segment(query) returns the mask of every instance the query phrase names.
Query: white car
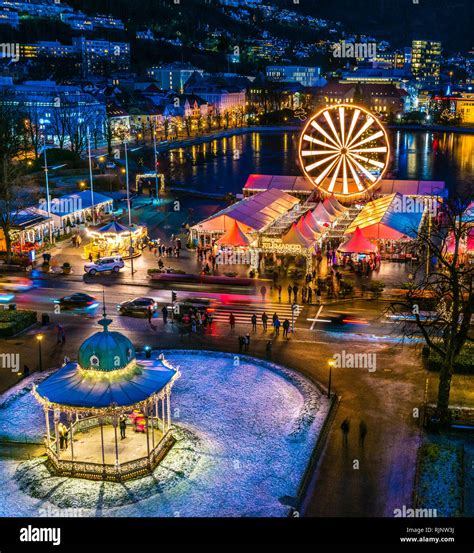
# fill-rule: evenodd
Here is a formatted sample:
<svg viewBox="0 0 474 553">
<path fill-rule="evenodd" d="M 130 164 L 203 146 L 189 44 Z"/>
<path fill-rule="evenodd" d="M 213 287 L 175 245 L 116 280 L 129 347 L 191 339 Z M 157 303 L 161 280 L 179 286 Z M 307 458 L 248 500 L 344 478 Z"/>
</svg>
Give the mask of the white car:
<svg viewBox="0 0 474 553">
<path fill-rule="evenodd" d="M 2 276 L 0 279 L 0 290 L 13 291 L 27 291 L 33 287 L 33 282 L 29 279 L 23 277 L 9 276 Z"/>
<path fill-rule="evenodd" d="M 111 271 L 117 273 L 120 269 L 124 267 L 124 262 L 121 256 L 113 256 L 109 257 L 105 257 L 101 258 L 95 262 L 86 263 L 84 267 L 85 272 L 91 275 L 94 275 L 98 272 Z"/>
</svg>

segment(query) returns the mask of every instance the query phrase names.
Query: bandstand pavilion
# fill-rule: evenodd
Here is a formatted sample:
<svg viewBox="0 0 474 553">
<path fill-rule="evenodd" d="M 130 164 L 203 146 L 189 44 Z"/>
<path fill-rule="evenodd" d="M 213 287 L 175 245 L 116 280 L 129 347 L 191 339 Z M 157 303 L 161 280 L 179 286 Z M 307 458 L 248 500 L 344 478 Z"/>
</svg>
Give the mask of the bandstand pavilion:
<svg viewBox="0 0 474 553">
<path fill-rule="evenodd" d="M 137 360 L 134 347 L 130 340 L 122 334 L 108 329 L 112 321 L 107 318 L 105 312 L 99 323 L 103 328 L 85 340 L 79 349 L 77 362 L 69 362 L 33 389 L 33 393 L 44 409 L 46 428 L 45 444 L 51 472 L 61 475 L 98 480 L 120 481 L 145 475 L 151 472 L 164 457 L 174 443 L 171 427 L 171 415 L 170 400 L 172 386 L 180 375 L 178 368 L 173 367 L 163 358 Z M 120 424 L 125 422 L 125 438 L 121 437 Z M 67 440 L 60 438 L 67 432 Z"/>
</svg>

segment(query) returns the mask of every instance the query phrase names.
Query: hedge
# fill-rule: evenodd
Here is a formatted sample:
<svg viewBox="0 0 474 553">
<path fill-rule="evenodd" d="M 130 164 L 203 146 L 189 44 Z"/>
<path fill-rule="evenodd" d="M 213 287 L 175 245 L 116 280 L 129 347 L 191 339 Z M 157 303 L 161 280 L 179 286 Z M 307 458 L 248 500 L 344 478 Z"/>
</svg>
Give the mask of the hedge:
<svg viewBox="0 0 474 553">
<path fill-rule="evenodd" d="M 474 374 L 474 347 L 469 344 L 466 344 L 455 362 L 454 371 L 457 374 Z M 430 356 L 426 362 L 426 368 L 431 371 L 439 372 L 444 364 L 444 359 L 437 354 L 431 351 Z"/>
<path fill-rule="evenodd" d="M 462 449 L 449 444 L 424 443 L 419 452 L 419 470 L 417 482 L 415 508 L 430 509 L 436 510 L 436 517 L 451 517 L 462 516 L 463 502 Z"/>
<path fill-rule="evenodd" d="M 7 338 L 5 337 L 10 337 L 26 329 L 37 321 L 37 315 L 36 311 L 26 310 L 0 310 L 0 337 Z"/>
</svg>

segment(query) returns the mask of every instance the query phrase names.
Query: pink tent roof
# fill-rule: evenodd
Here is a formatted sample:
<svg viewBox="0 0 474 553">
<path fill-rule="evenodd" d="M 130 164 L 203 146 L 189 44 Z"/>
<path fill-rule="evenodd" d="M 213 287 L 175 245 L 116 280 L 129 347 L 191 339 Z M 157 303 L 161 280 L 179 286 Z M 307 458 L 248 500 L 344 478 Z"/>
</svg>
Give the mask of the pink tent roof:
<svg viewBox="0 0 474 553">
<path fill-rule="evenodd" d="M 346 211 L 347 209 L 346 207 L 341 204 L 333 194 L 329 199 L 329 200 L 331 204 L 336 210 L 337 211 L 342 213 Z"/>
<path fill-rule="evenodd" d="M 282 237 L 282 243 L 287 244 L 299 245 L 303 247 L 310 248 L 314 242 L 314 239 L 310 239 L 303 235 L 298 229 L 294 222 L 289 231 Z"/>
<path fill-rule="evenodd" d="M 193 227 L 199 231 L 215 231 L 226 232 L 231 225 L 233 220 L 239 222 L 244 232 L 255 231 L 261 231 L 265 229 L 277 219 L 286 213 L 299 203 L 298 199 L 284 192 L 277 190 L 267 190 L 240 201 L 224 209 Z"/>
<path fill-rule="evenodd" d="M 326 197 L 323 202 L 323 205 L 327 212 L 335 218 L 339 216 L 340 212 L 333 206 L 329 199 L 329 198 Z"/>
<path fill-rule="evenodd" d="M 304 216 L 306 225 L 310 227 L 309 228 L 318 233 L 322 233 L 325 229 L 323 226 L 318 223 L 314 217 L 313 213 L 311 211 L 307 211 L 306 215 Z"/>
<path fill-rule="evenodd" d="M 296 225 L 297 229 L 306 237 L 311 240 L 315 240 L 317 237 L 319 233 L 311 228 L 306 222 L 305 220 L 305 216 L 303 216 L 297 221 Z"/>
<path fill-rule="evenodd" d="M 325 208 L 322 202 L 320 202 L 312 212 L 313 216 L 319 224 L 331 223 L 336 217 L 328 212 Z"/>
<path fill-rule="evenodd" d="M 375 252 L 377 249 L 376 245 L 372 244 L 369 240 L 364 237 L 359 227 L 358 226 L 350 239 L 343 244 L 338 247 L 338 251 L 345 253 L 366 253 Z"/>
<path fill-rule="evenodd" d="M 250 244 L 250 240 L 243 231 L 240 226 L 238 222 L 234 220 L 229 228 L 222 237 L 217 240 L 217 244 L 237 247 L 240 246 L 247 246 Z"/>
<path fill-rule="evenodd" d="M 458 253 L 474 252 L 474 226 L 469 231 L 466 239 L 461 239 L 459 244 Z M 446 241 L 446 245 L 445 246 L 447 253 L 454 253 L 455 249 L 455 241 L 453 233 L 451 232 L 448 237 Z"/>
</svg>

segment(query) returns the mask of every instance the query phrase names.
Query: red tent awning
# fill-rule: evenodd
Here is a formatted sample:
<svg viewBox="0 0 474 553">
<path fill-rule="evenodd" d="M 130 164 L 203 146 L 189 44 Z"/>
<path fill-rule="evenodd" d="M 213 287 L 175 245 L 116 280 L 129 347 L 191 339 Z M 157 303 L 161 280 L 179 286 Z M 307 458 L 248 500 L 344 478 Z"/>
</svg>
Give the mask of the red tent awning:
<svg viewBox="0 0 474 553">
<path fill-rule="evenodd" d="M 377 246 L 364 237 L 359 227 L 358 226 L 350 239 L 343 244 L 338 247 L 338 251 L 345 253 L 369 253 L 377 251 Z"/>
<path fill-rule="evenodd" d="M 250 240 L 241 228 L 237 221 L 232 220 L 230 228 L 218 239 L 216 243 L 220 245 L 230 246 L 237 247 L 242 246 L 247 246 L 250 244 Z"/>
</svg>

